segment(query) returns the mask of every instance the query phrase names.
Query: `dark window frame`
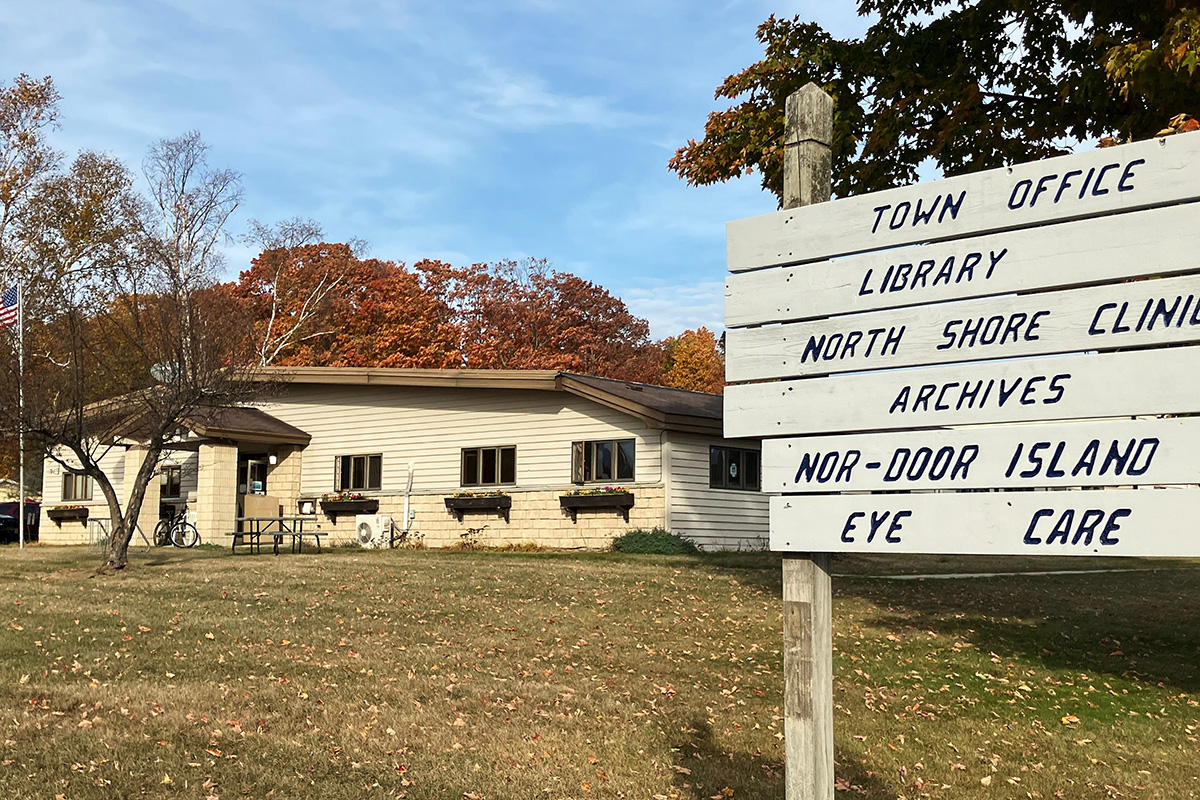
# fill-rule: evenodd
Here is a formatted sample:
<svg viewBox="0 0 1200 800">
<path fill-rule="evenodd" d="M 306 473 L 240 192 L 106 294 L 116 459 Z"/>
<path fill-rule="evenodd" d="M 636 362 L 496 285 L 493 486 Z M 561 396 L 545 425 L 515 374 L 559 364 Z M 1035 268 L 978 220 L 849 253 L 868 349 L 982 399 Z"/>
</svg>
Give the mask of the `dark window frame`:
<svg viewBox="0 0 1200 800">
<path fill-rule="evenodd" d="M 636 438 L 629 437 L 617 439 L 598 439 L 572 442 L 572 482 L 576 484 L 623 482 L 636 481 Z"/>
<path fill-rule="evenodd" d="M 182 465 L 165 465 L 160 472 L 160 497 L 169 498 L 177 498 L 182 496 Z M 178 491 L 172 493 L 168 491 L 172 485 L 172 480 Z"/>
<path fill-rule="evenodd" d="M 63 472 L 63 478 L 61 499 L 65 502 L 78 502 L 91 501 L 93 497 L 93 482 L 90 476 L 69 472 Z"/>
<path fill-rule="evenodd" d="M 382 453 L 372 453 L 370 454 L 349 454 L 335 456 L 334 479 L 335 490 L 339 492 L 365 492 L 382 490 Z"/>
<path fill-rule="evenodd" d="M 460 485 L 464 487 L 509 486 L 516 485 L 517 460 L 516 445 L 494 445 L 462 448 L 460 458 Z M 491 451 L 491 477 L 495 480 L 487 480 L 487 455 Z M 473 479 L 468 474 L 468 460 L 473 460 Z M 504 453 L 511 453 L 511 464 L 505 464 Z"/>
<path fill-rule="evenodd" d="M 755 449 L 734 447 L 721 445 L 710 445 L 709 472 L 709 487 L 715 489 L 742 491 L 761 491 L 761 451 Z M 732 476 L 730 470 L 731 465 L 735 467 Z"/>
</svg>

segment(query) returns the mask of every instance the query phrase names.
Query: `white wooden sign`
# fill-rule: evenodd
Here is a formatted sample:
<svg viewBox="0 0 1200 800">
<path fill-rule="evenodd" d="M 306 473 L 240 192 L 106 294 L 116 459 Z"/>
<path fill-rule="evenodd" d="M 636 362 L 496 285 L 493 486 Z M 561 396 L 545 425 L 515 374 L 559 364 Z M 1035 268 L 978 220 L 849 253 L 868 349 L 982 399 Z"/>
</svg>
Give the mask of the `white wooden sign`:
<svg viewBox="0 0 1200 800">
<path fill-rule="evenodd" d="M 773 550 L 830 552 L 1060 555 L 1195 556 L 1200 550 L 1194 522 L 1200 517 L 1200 489 L 1116 489 L 1086 492 L 1013 492 L 938 494 L 775 496 L 770 499 L 770 543 Z"/>
<path fill-rule="evenodd" d="M 914 429 L 961 425 L 1164 414 L 1185 414 L 1200 410 L 1200 395 L 1195 378 L 1200 374 L 1200 346 L 1117 353 L 1078 355 L 977 363 L 731 386 L 725 390 L 725 435 L 730 438 L 802 435 L 808 433 Z"/>
<path fill-rule="evenodd" d="M 798 493 L 1099 486 L 1145 486 L 1200 483 L 1200 418 L 1121 420 L 972 427 L 957 429 L 771 439 L 762 442 L 762 489 L 768 492 Z"/>
<path fill-rule="evenodd" d="M 1110 350 L 1200 341 L 1200 274 L 1181 277 L 1034 294 L 920 306 L 767 327 L 727 331 L 727 380 L 741 381 L 1072 352 L 1084 350 Z"/>
<path fill-rule="evenodd" d="M 1185 134 L 1060 157 L 863 195 L 731 222 L 727 226 L 727 260 L 729 271 L 738 272 L 926 241 L 937 241 L 1200 199 L 1200 137 Z"/>
<path fill-rule="evenodd" d="M 1200 266 L 1200 202 L 1131 213 L 1118 218 L 1103 217 L 948 242 L 891 249 L 812 263 L 729 275 L 726 280 L 725 320 L 729 328 L 1018 292 L 1076 286 L 1191 271 Z"/>
<path fill-rule="evenodd" d="M 771 498 L 771 548 L 786 551 L 1200 556 L 1200 538 L 1187 527 L 1200 515 L 1200 262 L 1200 134 L 1175 136 L 870 194 L 729 223 L 727 300 L 728 354 L 724 433 L 731 438 L 763 437 L 763 489 L 789 493 Z M 1163 415 L 1199 415 L 1180 419 L 1129 419 Z M 1099 491 L 1052 491 L 1073 486 Z"/>
</svg>

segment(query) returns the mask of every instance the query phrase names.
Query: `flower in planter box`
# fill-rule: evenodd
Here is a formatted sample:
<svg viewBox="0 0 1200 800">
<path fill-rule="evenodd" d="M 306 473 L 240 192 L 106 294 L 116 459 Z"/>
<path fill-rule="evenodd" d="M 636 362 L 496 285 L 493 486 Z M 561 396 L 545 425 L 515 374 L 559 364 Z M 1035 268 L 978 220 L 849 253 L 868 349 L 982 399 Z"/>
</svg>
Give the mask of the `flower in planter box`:
<svg viewBox="0 0 1200 800">
<path fill-rule="evenodd" d="M 473 491 L 466 490 L 453 493 L 453 497 L 502 497 L 509 496 L 507 492 L 501 490 L 481 491 Z"/>
<path fill-rule="evenodd" d="M 58 511 L 81 510 L 87 508 L 82 505 L 57 505 L 47 510 L 52 511 Z"/>
<path fill-rule="evenodd" d="M 324 501 L 338 502 L 359 501 L 367 499 L 363 494 L 359 492 L 343 491 L 323 494 L 321 498 Z"/>
<path fill-rule="evenodd" d="M 565 494 L 572 496 L 589 496 L 613 494 L 627 494 L 632 493 L 628 489 L 618 486 L 605 486 L 599 487 L 566 490 Z"/>
</svg>

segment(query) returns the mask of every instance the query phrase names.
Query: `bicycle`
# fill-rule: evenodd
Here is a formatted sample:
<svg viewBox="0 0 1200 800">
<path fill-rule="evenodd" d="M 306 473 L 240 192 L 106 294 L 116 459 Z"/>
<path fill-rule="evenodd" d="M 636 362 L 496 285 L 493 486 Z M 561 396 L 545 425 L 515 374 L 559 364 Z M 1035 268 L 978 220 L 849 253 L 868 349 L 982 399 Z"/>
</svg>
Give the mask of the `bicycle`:
<svg viewBox="0 0 1200 800">
<path fill-rule="evenodd" d="M 164 546 L 170 544 L 176 547 L 185 548 L 193 547 L 200 542 L 200 538 L 197 528 L 187 520 L 187 513 L 185 509 L 174 516 L 160 520 L 155 529 L 153 539 L 156 546 Z"/>
</svg>

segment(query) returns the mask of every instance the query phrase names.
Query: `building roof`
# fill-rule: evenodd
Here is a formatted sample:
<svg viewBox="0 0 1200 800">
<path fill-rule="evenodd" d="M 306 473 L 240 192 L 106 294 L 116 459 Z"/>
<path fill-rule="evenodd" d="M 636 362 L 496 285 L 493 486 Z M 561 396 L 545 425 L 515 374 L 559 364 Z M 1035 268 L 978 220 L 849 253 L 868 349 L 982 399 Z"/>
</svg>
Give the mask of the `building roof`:
<svg viewBox="0 0 1200 800">
<path fill-rule="evenodd" d="M 651 427 L 714 435 L 722 435 L 723 407 L 721 395 L 712 394 L 551 370 L 492 370 L 328 367 L 268 367 L 258 371 L 263 381 L 299 384 L 315 384 L 504 389 L 520 389 L 565 392 L 635 416 Z"/>
<path fill-rule="evenodd" d="M 256 408 L 248 407 L 197 408 L 187 415 L 183 424 L 196 435 L 203 438 L 227 439 L 268 444 L 288 444 L 307 445 L 311 438 L 309 434 Z"/>
</svg>

